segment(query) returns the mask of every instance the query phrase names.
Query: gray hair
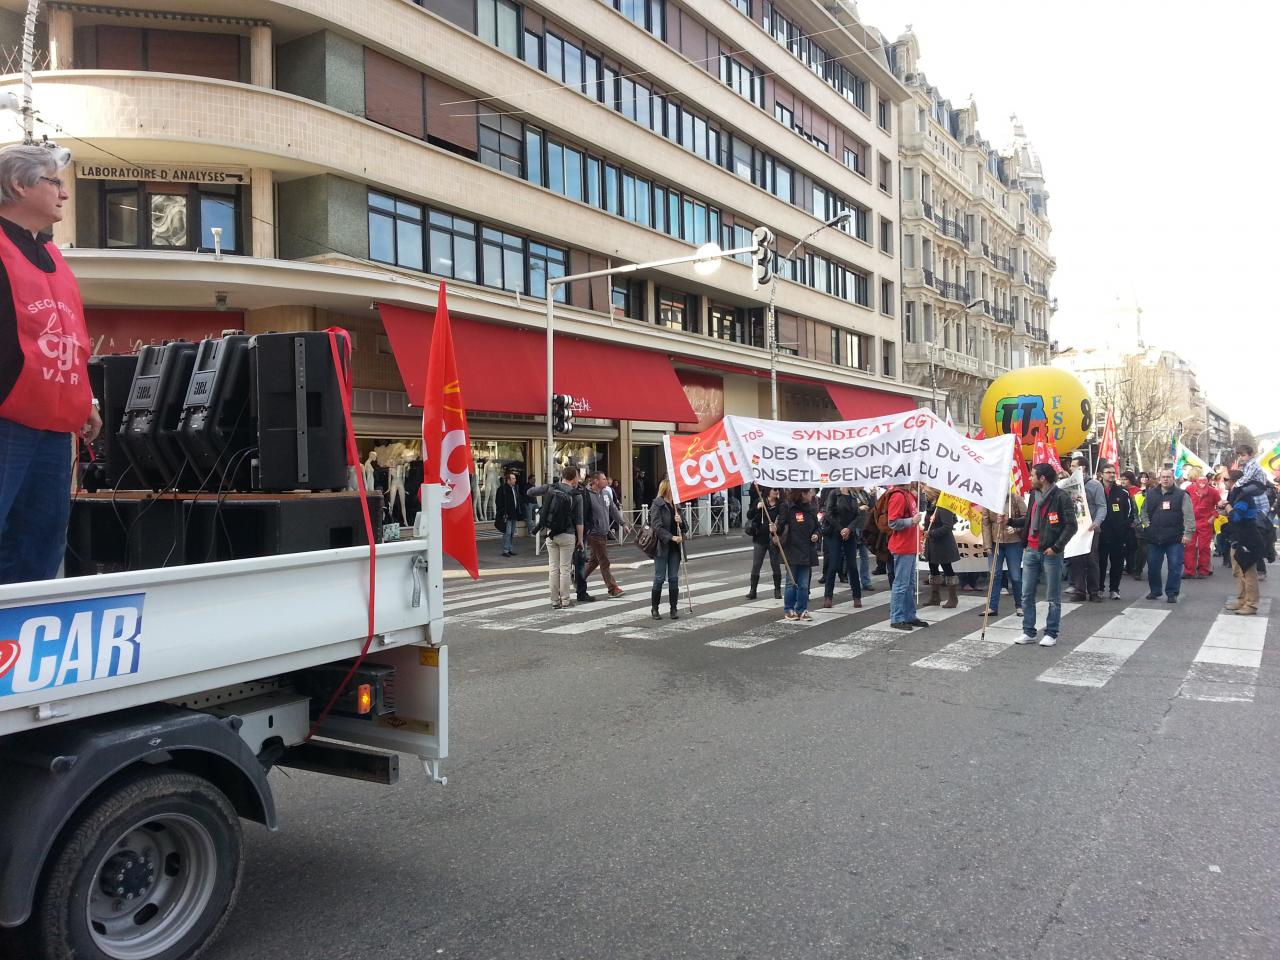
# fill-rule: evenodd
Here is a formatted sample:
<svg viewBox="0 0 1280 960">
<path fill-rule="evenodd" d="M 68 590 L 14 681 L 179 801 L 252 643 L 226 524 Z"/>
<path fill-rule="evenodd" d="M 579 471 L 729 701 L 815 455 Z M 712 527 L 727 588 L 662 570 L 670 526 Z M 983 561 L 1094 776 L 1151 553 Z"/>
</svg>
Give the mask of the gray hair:
<svg viewBox="0 0 1280 960">
<path fill-rule="evenodd" d="M 14 189 L 15 185 L 26 188 L 34 186 L 41 177 L 56 175 L 59 166 L 53 152 L 45 147 L 36 145 L 16 145 L 0 150 L 0 203 L 7 204 L 20 202 L 21 197 Z"/>
</svg>

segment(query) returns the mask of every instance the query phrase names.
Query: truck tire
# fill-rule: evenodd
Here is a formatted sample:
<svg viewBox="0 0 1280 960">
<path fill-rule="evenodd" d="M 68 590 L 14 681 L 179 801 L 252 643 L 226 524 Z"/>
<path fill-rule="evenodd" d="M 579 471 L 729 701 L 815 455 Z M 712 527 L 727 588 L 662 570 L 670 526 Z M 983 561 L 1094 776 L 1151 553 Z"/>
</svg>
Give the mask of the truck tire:
<svg viewBox="0 0 1280 960">
<path fill-rule="evenodd" d="M 123 780 L 97 796 L 73 819 L 54 847 L 39 884 L 32 916 L 22 931 L 34 956 L 54 960 L 186 960 L 196 957 L 214 939 L 229 916 L 241 879 L 243 845 L 239 818 L 225 795 L 213 784 L 195 775 L 162 770 Z"/>
</svg>

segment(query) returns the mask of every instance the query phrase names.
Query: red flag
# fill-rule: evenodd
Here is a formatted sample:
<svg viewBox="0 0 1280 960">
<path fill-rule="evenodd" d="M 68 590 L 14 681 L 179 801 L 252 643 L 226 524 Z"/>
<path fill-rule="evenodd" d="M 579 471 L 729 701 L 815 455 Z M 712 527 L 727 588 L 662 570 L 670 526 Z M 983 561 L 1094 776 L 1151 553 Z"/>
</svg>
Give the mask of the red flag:
<svg viewBox="0 0 1280 960">
<path fill-rule="evenodd" d="M 471 493 L 470 476 L 474 471 L 464 404 L 458 376 L 452 334 L 446 300 L 446 284 L 441 280 L 438 290 L 438 302 L 427 369 L 423 406 L 423 434 L 424 484 L 441 483 L 445 486 L 442 514 L 442 548 L 470 573 L 473 579 L 478 579 L 478 559 Z"/>
<path fill-rule="evenodd" d="M 1104 460 L 1113 466 L 1117 465 L 1119 456 L 1117 435 L 1111 409 L 1108 408 L 1105 426 L 1099 443 L 1098 454 L 1099 460 Z"/>
<path fill-rule="evenodd" d="M 1032 488 L 1030 474 L 1022 452 L 1023 442 L 1021 435 L 1017 435 L 1017 446 L 1013 460 L 1013 484 L 1019 494 L 1024 497 L 1028 496 Z"/>
<path fill-rule="evenodd" d="M 986 437 L 984 428 L 980 428 L 976 435 L 975 435 L 973 439 L 978 440 L 982 440 Z"/>
<path fill-rule="evenodd" d="M 1041 431 L 1036 431 L 1033 458 L 1033 464 L 1047 463 L 1053 466 L 1055 470 L 1062 471 L 1062 466 L 1053 444 L 1045 439 Z"/>
</svg>

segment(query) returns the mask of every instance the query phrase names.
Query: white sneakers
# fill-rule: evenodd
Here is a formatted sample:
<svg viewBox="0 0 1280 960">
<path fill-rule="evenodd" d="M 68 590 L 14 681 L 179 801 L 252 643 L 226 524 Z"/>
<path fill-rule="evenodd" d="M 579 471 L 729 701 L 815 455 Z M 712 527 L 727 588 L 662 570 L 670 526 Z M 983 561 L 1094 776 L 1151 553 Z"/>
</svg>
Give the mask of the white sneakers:
<svg viewBox="0 0 1280 960">
<path fill-rule="evenodd" d="M 1024 633 L 1015 640 L 1015 644 L 1024 645 L 1036 644 L 1036 638 L 1034 634 L 1029 635 Z M 1057 643 L 1058 638 L 1046 635 L 1039 641 L 1039 645 L 1043 647 L 1054 647 Z"/>
<path fill-rule="evenodd" d="M 1039 645 L 1042 647 L 1054 647 L 1057 643 L 1057 639 L 1058 638 L 1046 635 L 1040 640 Z"/>
<path fill-rule="evenodd" d="M 1016 644 L 1023 645 L 1028 645 L 1033 644 L 1037 641 L 1034 635 L 1021 634 L 1015 642 Z"/>
</svg>

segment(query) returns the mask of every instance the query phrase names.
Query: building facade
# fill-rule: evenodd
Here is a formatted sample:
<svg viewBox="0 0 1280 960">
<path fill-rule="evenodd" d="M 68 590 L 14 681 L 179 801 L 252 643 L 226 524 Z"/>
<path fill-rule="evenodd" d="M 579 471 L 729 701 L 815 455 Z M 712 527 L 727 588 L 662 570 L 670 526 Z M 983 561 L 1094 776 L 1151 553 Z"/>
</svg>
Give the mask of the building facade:
<svg viewBox="0 0 1280 960">
<path fill-rule="evenodd" d="M 367 0 L 274 0 L 253 5 L 175 0 L 162 6 L 125 0 L 111 5 L 45 2 L 35 87 L 37 130 L 74 151 L 70 202 L 54 235 L 81 283 L 97 350 L 117 353 L 176 336 L 196 339 L 235 327 L 253 332 L 345 327 L 355 336 L 356 424 L 362 455 L 419 434 L 378 310 L 379 303 L 421 309 L 428 324 L 441 279 L 447 283 L 480 491 L 506 466 L 542 478 L 545 464 L 543 398 L 546 372 L 528 339 L 543 336 L 547 278 L 689 255 L 706 242 L 740 248 L 761 225 L 778 235 L 777 329 L 780 418 L 806 420 L 869 416 L 916 407 L 928 394 L 903 382 L 900 318 L 898 119 L 912 93 L 890 69 L 883 44 L 842 4 L 761 0 Z M 753 291 L 748 255 L 704 277 L 686 265 L 557 287 L 555 390 L 577 397 L 578 428 L 556 450 L 557 462 L 604 469 L 622 481 L 626 506 L 655 491 L 663 432 L 698 429 L 726 413 L 769 416 L 767 289 Z M 16 27 L 23 2 L 0 0 L 0 14 Z M 846 223 L 822 225 L 847 210 Z"/>
<path fill-rule="evenodd" d="M 930 84 L 919 68 L 920 52 L 917 37 L 909 31 L 888 47 L 892 70 L 912 95 L 900 104 L 899 135 L 901 163 L 903 298 L 903 355 L 906 380 L 928 390 L 940 408 L 949 408 L 958 429 L 978 431 L 982 396 L 995 377 L 1010 369 L 1050 362 L 1049 321 L 1054 308 L 1048 289 L 1056 263 L 1049 252 L 1048 194 L 1040 161 L 1016 121 L 1014 146 L 1006 153 L 994 149 L 979 133 L 976 103 L 958 109 Z"/>
</svg>

